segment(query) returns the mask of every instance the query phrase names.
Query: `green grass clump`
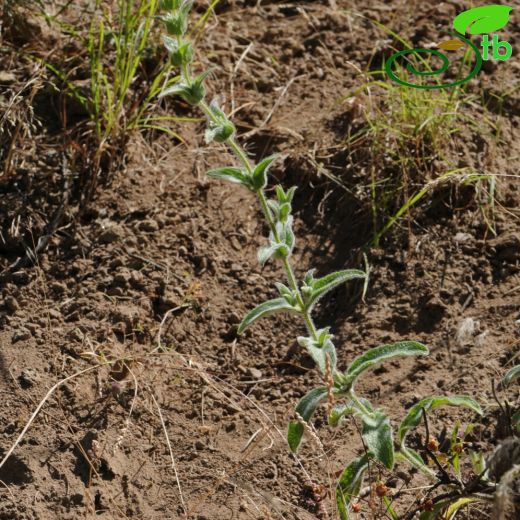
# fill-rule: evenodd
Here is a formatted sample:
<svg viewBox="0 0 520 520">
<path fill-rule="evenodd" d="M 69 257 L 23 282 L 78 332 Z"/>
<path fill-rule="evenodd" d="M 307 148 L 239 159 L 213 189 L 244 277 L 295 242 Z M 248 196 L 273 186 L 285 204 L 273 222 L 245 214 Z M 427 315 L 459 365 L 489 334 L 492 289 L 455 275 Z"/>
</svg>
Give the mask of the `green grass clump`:
<svg viewBox="0 0 520 520">
<path fill-rule="evenodd" d="M 160 68 L 150 80 L 145 73 L 147 65 L 146 61 L 155 50 L 153 39 L 153 29 L 160 0 L 117 0 L 115 6 L 108 5 L 100 0 L 96 0 L 86 39 L 82 39 L 81 35 L 69 28 L 69 32 L 83 43 L 86 49 L 88 61 L 88 79 L 85 86 L 80 87 L 71 78 L 77 70 L 65 71 L 47 62 L 46 66 L 64 82 L 66 93 L 74 99 L 88 116 L 89 123 L 87 129 L 80 125 L 81 141 L 89 141 L 88 152 L 81 160 L 86 175 L 82 187 L 84 201 L 90 200 L 100 180 L 106 179 L 124 163 L 125 149 L 131 133 L 136 130 L 150 129 L 162 131 L 181 140 L 180 136 L 169 128 L 168 123 L 182 118 L 154 114 L 158 93 L 179 78 L 168 78 L 172 64 Z"/>
<path fill-rule="evenodd" d="M 491 138 L 500 132 L 477 94 L 470 93 L 465 84 L 450 88 L 419 88 L 405 87 L 388 79 L 383 62 L 382 67 L 367 73 L 357 72 L 365 79 L 362 85 L 343 98 L 355 108 L 355 117 L 345 137 L 345 146 L 352 160 L 366 168 L 369 178 L 365 186 L 357 190 L 370 202 L 372 216 L 373 244 L 378 245 L 383 235 L 402 218 L 410 215 L 411 208 L 445 182 L 460 185 L 468 185 L 468 176 L 477 173 L 471 167 L 459 168 L 456 136 L 486 134 Z M 418 53 L 407 55 L 408 64 L 423 75 L 410 74 L 404 66 L 398 67 L 398 74 L 404 82 L 419 86 L 434 86 L 443 84 L 443 77 L 432 74 L 439 67 L 436 58 Z M 451 82 L 466 76 L 474 61 L 473 50 L 465 46 L 450 55 L 451 68 L 455 69 L 454 76 L 445 81 Z M 492 214 L 493 203 L 483 206 L 478 185 L 475 191 L 475 201 L 483 211 L 485 221 L 493 233 Z M 395 40 L 401 48 L 411 50 L 414 46 L 378 22 L 372 22 Z M 480 116 L 473 116 L 476 109 Z M 492 197 L 496 191 L 493 185 Z"/>
</svg>

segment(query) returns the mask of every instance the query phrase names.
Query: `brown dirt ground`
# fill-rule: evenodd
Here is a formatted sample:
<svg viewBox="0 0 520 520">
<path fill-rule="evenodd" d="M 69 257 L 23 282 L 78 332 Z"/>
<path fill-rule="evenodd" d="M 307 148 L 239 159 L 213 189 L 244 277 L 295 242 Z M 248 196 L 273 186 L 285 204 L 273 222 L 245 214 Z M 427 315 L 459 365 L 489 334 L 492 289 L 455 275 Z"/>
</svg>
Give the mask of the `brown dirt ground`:
<svg viewBox="0 0 520 520">
<path fill-rule="evenodd" d="M 51 395 L 0 474 L 0 519 L 177 518 L 206 519 L 332 518 L 330 496 L 320 499 L 312 486 L 332 487 L 337 474 L 362 448 L 353 422 L 338 430 L 329 428 L 320 412 L 314 424 L 320 443 L 308 438 L 298 456 L 290 455 L 283 433 L 298 399 L 321 380 L 295 343 L 303 327 L 286 318 L 268 318 L 237 338 L 237 324 L 248 309 L 274 294 L 274 284 L 282 275 L 277 266 L 257 267 L 256 252 L 266 236 L 252 195 L 206 179 L 203 172 L 226 162 L 219 147 L 203 147 L 200 123 L 178 127 L 188 145 L 175 144 L 161 135 L 151 140 L 133 135 L 126 171 L 100 192 L 88 211 L 77 217 L 73 204 L 65 205 L 67 217 L 39 253 L 36 263 L 2 275 L 0 330 L 0 455 L 6 453 L 50 388 L 65 377 L 89 368 L 93 370 L 66 381 Z M 395 424 L 411 404 L 432 393 L 470 394 L 485 406 L 487 416 L 474 431 L 474 446 L 487 453 L 497 441 L 492 383 L 518 358 L 520 305 L 520 180 L 508 176 L 518 175 L 520 95 L 516 90 L 520 63 L 516 57 L 473 80 L 472 90 L 501 91 L 506 83 L 512 92 L 496 118 L 504 132 L 499 143 L 468 129 L 450 142 L 448 160 L 499 174 L 496 219 L 497 238 L 493 238 L 468 190 L 441 189 L 408 222 L 397 226 L 378 247 L 366 250 L 372 271 L 368 293 L 362 303 L 358 286 L 339 289 L 317 309 L 318 325 L 332 325 L 342 367 L 366 348 L 404 338 L 420 340 L 431 348 L 431 356 L 419 361 L 394 361 L 364 377 L 359 389 L 376 404 L 389 410 Z M 314 266 L 321 274 L 337 268 L 360 267 L 371 216 L 352 188 L 369 184 L 367 170 L 343 169 L 350 157 L 342 144 L 353 113 L 337 99 L 360 84 L 353 68 L 363 69 L 389 46 L 386 35 L 360 15 L 381 21 L 405 37 L 434 41 L 439 32 L 465 4 L 456 0 L 432 6 L 425 2 L 337 2 L 221 2 L 201 42 L 201 61 L 218 65 L 212 88 L 235 110 L 237 123 L 252 154 L 283 152 L 286 159 L 273 172 L 284 185 L 298 184 L 295 259 L 299 274 Z M 16 173 L 1 185 L 0 224 L 6 241 L 0 248 L 0 269 L 5 269 L 25 252 L 20 237 L 33 247 L 65 200 L 60 195 L 67 169 L 61 160 L 59 132 L 51 125 L 52 111 L 40 108 L 40 126 L 33 130 L 34 138 L 18 146 Z M 437 433 L 457 420 L 474 421 L 474 416 L 449 409 L 432 416 L 430 427 Z M 7 64 L 19 85 L 27 81 L 35 69 L 25 57 Z M 407 472 L 380 475 L 394 491 L 404 485 Z M 507 35 L 516 52 L 520 39 L 519 23 L 510 23 Z M 339 176 L 349 189 L 342 190 L 323 173 L 323 167 Z M 484 508 L 473 508 L 467 518 L 489 518 Z M 409 491 L 399 503 L 408 505 L 417 492 Z M 462 325 L 475 324 L 472 333 L 460 334 Z M 117 358 L 127 362 L 100 366 Z"/>
</svg>

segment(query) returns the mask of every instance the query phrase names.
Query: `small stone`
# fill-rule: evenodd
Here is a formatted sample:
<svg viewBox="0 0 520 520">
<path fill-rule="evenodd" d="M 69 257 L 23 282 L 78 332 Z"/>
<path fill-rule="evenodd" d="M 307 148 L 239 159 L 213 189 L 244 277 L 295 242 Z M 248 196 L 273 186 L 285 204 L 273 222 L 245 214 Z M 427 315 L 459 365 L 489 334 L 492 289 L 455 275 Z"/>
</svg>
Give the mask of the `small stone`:
<svg viewBox="0 0 520 520">
<path fill-rule="evenodd" d="M 470 234 L 461 232 L 458 232 L 455 236 L 454 238 L 455 242 L 460 243 L 466 243 L 472 240 L 473 238 Z"/>
<path fill-rule="evenodd" d="M 40 333 L 41 336 L 41 332 L 38 325 L 34 323 L 29 323 L 31 322 L 27 323 L 26 324 L 26 328 L 29 330 L 31 334 L 36 335 L 34 334 Z"/>
<path fill-rule="evenodd" d="M 6 71 L 0 71 L 0 84 L 4 85 L 16 82 L 16 77 L 12 72 Z"/>
<path fill-rule="evenodd" d="M 5 306 L 8 311 L 13 313 L 17 311 L 20 307 L 20 306 L 17 300 L 12 296 L 7 296 L 4 301 Z"/>
<path fill-rule="evenodd" d="M 103 244 L 108 244 L 122 240 L 124 237 L 124 233 L 121 227 L 117 225 L 113 225 L 103 231 L 100 235 L 98 241 Z"/>
<path fill-rule="evenodd" d="M 28 283 L 30 279 L 29 275 L 27 272 L 23 271 L 19 271 L 12 273 L 12 280 L 18 285 L 23 285 Z"/>
<path fill-rule="evenodd" d="M 203 442 L 199 440 L 200 441 L 196 441 L 194 445 L 195 449 L 201 451 L 199 450 L 203 450 L 205 447 L 204 443 Z"/>
<path fill-rule="evenodd" d="M 139 223 L 137 227 L 139 231 L 150 232 L 154 232 L 159 230 L 159 226 L 157 222 L 155 220 L 151 219 L 147 219 Z"/>
<path fill-rule="evenodd" d="M 75 342 L 82 342 L 84 338 L 84 334 L 78 328 L 74 328 L 67 333 L 66 338 L 67 340 Z"/>
<path fill-rule="evenodd" d="M 48 315 L 52 318 L 56 319 L 60 319 L 62 315 L 61 312 L 56 309 L 49 309 L 48 311 Z"/>
<path fill-rule="evenodd" d="M 56 294 L 59 295 L 63 294 L 66 290 L 66 286 L 65 283 L 56 281 L 50 285 L 51 290 Z"/>
<path fill-rule="evenodd" d="M 131 272 L 127 269 L 121 269 L 114 277 L 113 279 L 114 285 L 122 287 L 126 287 L 131 277 Z"/>
<path fill-rule="evenodd" d="M 37 371 L 33 369 L 29 368 L 24 368 L 18 378 L 21 385 L 24 389 L 32 387 L 38 381 L 39 377 Z"/>
<path fill-rule="evenodd" d="M 12 340 L 13 344 L 19 341 L 25 341 L 31 338 L 31 334 L 29 330 L 25 328 L 21 328 L 13 334 Z"/>
<path fill-rule="evenodd" d="M 263 374 L 262 373 L 259 369 L 253 368 L 249 368 L 247 372 L 249 376 L 254 379 L 261 379 Z"/>
</svg>

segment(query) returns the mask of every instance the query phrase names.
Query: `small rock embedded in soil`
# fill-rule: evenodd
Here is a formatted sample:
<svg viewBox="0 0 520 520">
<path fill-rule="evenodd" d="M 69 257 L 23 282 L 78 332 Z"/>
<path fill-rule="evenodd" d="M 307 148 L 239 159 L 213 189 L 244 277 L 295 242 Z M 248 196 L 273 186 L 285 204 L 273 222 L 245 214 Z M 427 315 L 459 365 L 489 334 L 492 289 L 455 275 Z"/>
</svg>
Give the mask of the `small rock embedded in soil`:
<svg viewBox="0 0 520 520">
<path fill-rule="evenodd" d="M 106 229 L 100 234 L 99 238 L 99 242 L 103 244 L 108 244 L 122 240 L 124 237 L 124 232 L 122 228 L 118 225 L 114 225 Z"/>
<path fill-rule="evenodd" d="M 7 310 L 12 313 L 16 312 L 20 307 L 20 306 L 17 300 L 12 296 L 7 296 L 4 301 L 4 304 Z"/>
<path fill-rule="evenodd" d="M 137 227 L 138 230 L 146 232 L 154 232 L 159 230 L 159 225 L 155 220 L 151 219 L 147 219 L 139 223 Z"/>
<path fill-rule="evenodd" d="M 63 282 L 55 282 L 50 285 L 50 288 L 55 294 L 60 295 L 64 293 L 65 293 L 67 287 L 66 286 Z"/>
<path fill-rule="evenodd" d="M 12 338 L 12 342 L 15 343 L 19 341 L 25 341 L 31 338 L 31 334 L 29 330 L 25 328 L 21 328 L 13 334 Z"/>
<path fill-rule="evenodd" d="M 18 379 L 22 387 L 22 388 L 26 389 L 32 387 L 38 381 L 39 377 L 37 371 L 31 368 L 26 368 L 22 370 L 22 371 Z"/>
<path fill-rule="evenodd" d="M 248 375 L 252 377 L 250 378 L 257 379 L 261 379 L 263 374 L 262 373 L 259 369 L 253 368 L 249 368 L 247 372 Z"/>
</svg>

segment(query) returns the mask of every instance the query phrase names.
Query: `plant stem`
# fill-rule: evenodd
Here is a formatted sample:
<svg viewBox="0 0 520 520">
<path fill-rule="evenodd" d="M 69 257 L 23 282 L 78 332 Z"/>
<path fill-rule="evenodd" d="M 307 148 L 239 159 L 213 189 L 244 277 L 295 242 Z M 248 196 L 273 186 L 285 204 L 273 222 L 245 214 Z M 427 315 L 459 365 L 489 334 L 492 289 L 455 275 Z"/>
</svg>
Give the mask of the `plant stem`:
<svg viewBox="0 0 520 520">
<path fill-rule="evenodd" d="M 311 315 L 305 307 L 304 301 L 295 276 L 293 268 L 288 258 L 283 258 L 283 265 L 288 281 L 290 288 L 294 291 L 298 304 L 302 310 L 301 314 L 307 327 L 309 333 L 314 340 L 318 340 L 317 330 Z M 256 192 L 258 198 L 263 212 L 269 227 L 276 241 L 280 240 L 276 229 L 276 225 L 268 205 L 264 189 L 262 189 Z M 232 137 L 226 143 L 233 153 L 234 153 L 250 175 L 253 173 L 253 167 L 250 162 L 245 151 Z M 213 113 L 205 101 L 200 101 L 199 107 L 211 121 L 218 124 L 218 120 Z M 191 78 L 187 76 L 186 81 L 190 82 Z"/>
<path fill-rule="evenodd" d="M 363 412 L 363 414 L 369 415 L 373 415 L 372 414 L 359 399 L 353 390 L 351 389 L 348 394 L 351 399 L 355 402 L 357 407 Z"/>
</svg>

